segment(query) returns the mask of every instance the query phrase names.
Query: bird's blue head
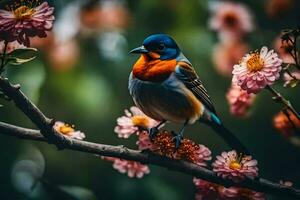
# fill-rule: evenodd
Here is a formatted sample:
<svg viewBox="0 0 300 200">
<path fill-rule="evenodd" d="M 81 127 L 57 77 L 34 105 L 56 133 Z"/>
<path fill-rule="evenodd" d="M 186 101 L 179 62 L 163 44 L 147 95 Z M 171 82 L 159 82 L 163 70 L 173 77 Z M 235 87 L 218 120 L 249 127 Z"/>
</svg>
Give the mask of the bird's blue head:
<svg viewBox="0 0 300 200">
<path fill-rule="evenodd" d="M 161 60 L 169 60 L 174 59 L 179 55 L 180 51 L 180 50 L 175 41 L 169 36 L 165 34 L 156 34 L 148 37 L 144 40 L 143 45 L 134 49 L 130 51 L 130 53 L 147 54 L 148 54 L 153 58 L 158 58 Z"/>
</svg>

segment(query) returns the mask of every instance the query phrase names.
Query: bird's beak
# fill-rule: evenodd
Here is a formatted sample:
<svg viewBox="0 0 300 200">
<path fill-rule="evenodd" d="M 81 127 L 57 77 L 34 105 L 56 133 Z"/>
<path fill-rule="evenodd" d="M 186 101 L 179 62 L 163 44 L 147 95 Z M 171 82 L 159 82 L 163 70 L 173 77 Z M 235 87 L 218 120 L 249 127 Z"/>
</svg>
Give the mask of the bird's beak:
<svg viewBox="0 0 300 200">
<path fill-rule="evenodd" d="M 130 51 L 129 53 L 136 54 L 148 53 L 149 51 L 147 49 L 146 50 L 144 46 L 140 46 L 140 47 L 135 48 Z"/>
</svg>

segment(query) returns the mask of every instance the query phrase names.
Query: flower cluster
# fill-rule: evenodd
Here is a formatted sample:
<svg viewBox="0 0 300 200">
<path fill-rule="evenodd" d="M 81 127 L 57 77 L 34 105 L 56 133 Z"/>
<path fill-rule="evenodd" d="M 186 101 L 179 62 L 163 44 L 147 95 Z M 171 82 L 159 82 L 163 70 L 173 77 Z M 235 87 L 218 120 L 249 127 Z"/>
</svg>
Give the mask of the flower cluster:
<svg viewBox="0 0 300 200">
<path fill-rule="evenodd" d="M 240 199 L 247 200 L 263 200 L 265 199 L 265 195 L 263 193 L 257 192 L 247 189 L 242 188 L 232 187 L 227 188 L 221 185 L 215 184 L 201 179 L 195 178 L 194 177 L 193 181 L 196 187 L 196 191 L 195 200 L 242 200 Z"/>
<path fill-rule="evenodd" d="M 267 47 L 263 46 L 259 52 L 257 51 L 246 54 L 242 59 L 239 64 L 234 65 L 234 68 L 232 72 L 233 76 L 232 83 L 236 84 L 249 93 L 257 93 L 268 85 L 272 85 L 280 76 L 281 67 L 282 61 L 278 56 L 278 54 L 274 52 L 274 50 L 269 51 Z"/>
<path fill-rule="evenodd" d="M 138 139 L 136 143 L 138 145 L 138 149 L 141 150 L 148 150 L 152 151 L 156 149 L 158 149 L 158 148 L 151 140 L 149 136 L 149 133 L 147 131 L 143 131 L 138 134 Z"/>
<path fill-rule="evenodd" d="M 149 117 L 144 114 L 138 107 L 132 106 L 129 110 L 125 109 L 125 115 L 117 118 L 117 125 L 114 130 L 117 134 L 119 138 L 128 138 L 132 135 L 138 136 L 138 139 L 136 143 L 138 146 L 139 150 L 152 150 L 156 147 L 149 138 L 149 134 L 147 130 L 156 126 L 160 123 L 160 122 Z M 138 162 L 121 159 L 108 157 L 102 157 L 106 160 L 112 161 L 114 162 L 113 167 L 121 173 L 127 173 L 128 177 L 133 177 L 142 178 L 144 174 L 150 173 L 149 167 Z"/>
<path fill-rule="evenodd" d="M 64 135 L 65 136 L 69 137 L 73 139 L 83 140 L 86 137 L 84 133 L 80 131 L 77 130 L 77 132 L 74 128 L 74 125 L 70 125 L 60 121 L 56 121 L 53 127 L 56 131 Z"/>
<path fill-rule="evenodd" d="M 187 139 L 183 139 L 183 140 L 180 147 L 179 148 L 176 152 L 174 156 L 177 159 L 182 160 L 186 160 L 191 162 L 200 166 L 207 166 L 206 162 L 211 160 L 212 159 L 211 155 L 211 151 L 205 146 L 200 144 L 197 144 Z"/>
<path fill-rule="evenodd" d="M 53 14 L 54 8 L 49 6 L 47 2 L 44 2 L 37 6 L 36 6 L 39 2 L 38 0 L 32 1 L 27 1 L 15 0 L 14 2 L 7 6 L 7 10 L 0 9 L 0 40 L 4 40 L 8 42 L 12 42 L 16 40 L 21 44 L 24 44 L 25 46 L 29 46 L 30 42 L 29 38 L 37 36 L 40 37 L 47 37 L 47 31 L 52 29 L 54 18 Z"/>
<path fill-rule="evenodd" d="M 213 172 L 214 170 L 216 172 L 218 176 L 221 176 L 226 179 L 230 179 L 236 182 L 243 181 L 246 177 L 250 178 L 254 178 L 258 176 L 257 160 L 253 160 L 251 156 L 248 156 L 238 155 L 236 151 L 232 150 L 234 151 L 224 152 L 221 155 L 217 156 L 217 160 L 212 164 L 213 168 Z"/>
<path fill-rule="evenodd" d="M 101 158 L 105 160 L 112 161 L 113 163 L 113 168 L 120 172 L 121 173 L 127 173 L 127 174 L 130 178 L 134 178 L 134 177 L 138 178 L 142 178 L 145 174 L 149 174 L 150 172 L 149 167 L 146 165 L 144 165 L 139 162 L 126 160 L 117 158 L 109 157 L 103 157 Z"/>
<path fill-rule="evenodd" d="M 207 166 L 206 162 L 211 160 L 211 152 L 206 146 L 199 144 L 197 144 L 190 140 L 185 138 L 182 141 L 178 149 L 175 149 L 175 145 L 173 139 L 174 135 L 173 134 L 168 132 L 169 131 L 163 131 L 159 133 L 158 133 L 156 137 L 153 139 L 153 143 L 155 148 L 152 148 L 152 152 L 153 152 L 160 155 L 180 160 L 186 160 L 191 162 L 200 166 Z"/>
<path fill-rule="evenodd" d="M 220 74 L 227 77 L 231 77 L 233 68 L 249 50 L 248 44 L 244 40 L 246 34 L 253 31 L 254 27 L 252 15 L 249 9 L 244 5 L 240 3 L 224 1 L 226 2 L 222 2 L 212 3 L 212 17 L 209 22 L 209 27 L 213 30 L 217 31 L 219 38 L 219 43 L 216 44 L 213 50 L 213 62 L 216 69 Z M 243 117 L 247 115 L 247 112 L 254 100 L 254 96 L 250 95 L 245 92 L 234 82 L 228 90 L 226 97 L 230 106 L 230 110 L 232 114 L 239 117 Z M 245 79 L 245 76 L 241 77 Z"/>
<path fill-rule="evenodd" d="M 163 131 L 159 133 L 158 133 L 153 140 L 153 144 L 157 147 L 154 150 L 155 153 L 160 155 L 170 157 L 170 158 L 174 158 L 174 152 L 176 151 L 175 148 L 175 144 L 173 140 L 173 134 L 167 131 Z"/>
<path fill-rule="evenodd" d="M 205 146 L 194 142 L 186 138 L 182 139 L 180 146 L 176 150 L 174 140 L 174 133 L 166 130 L 161 131 L 152 139 L 149 138 L 149 134 L 147 130 L 148 129 L 159 124 L 159 122 L 146 116 L 143 112 L 136 107 L 131 107 L 129 111 L 125 109 L 125 116 L 119 117 L 117 120 L 117 126 L 114 128 L 119 137 L 127 138 L 133 134 L 138 136 L 137 143 L 139 150 L 147 150 L 159 155 L 168 157 L 173 159 L 184 160 L 188 161 L 200 166 L 207 166 L 207 162 L 212 159 L 210 150 Z M 213 164 L 213 170 L 220 176 L 231 179 L 235 181 L 240 181 L 247 177 L 252 178 L 258 176 L 257 160 L 252 160 L 251 156 L 238 156 L 234 150 L 230 152 L 223 152 L 221 156 L 217 156 L 217 160 Z M 118 169 L 121 168 L 123 173 L 129 171 L 132 166 L 134 172 L 136 169 L 136 165 L 131 164 L 125 165 L 126 162 L 131 163 L 131 161 L 117 159 L 111 160 L 118 163 L 113 166 L 119 166 Z M 242 97 L 240 97 L 239 101 L 243 101 Z M 246 95 L 250 95 L 244 91 Z"/>
<path fill-rule="evenodd" d="M 129 110 L 125 110 L 125 115 L 118 118 L 117 121 L 117 126 L 115 127 L 115 131 L 120 138 L 128 138 L 132 135 L 138 136 L 137 145 L 139 150 L 147 150 L 162 156 L 166 156 L 171 158 L 189 161 L 200 166 L 205 166 L 208 164 L 206 162 L 211 160 L 211 152 L 208 148 L 203 145 L 197 144 L 187 139 L 183 139 L 178 149 L 175 148 L 175 144 L 173 140 L 174 134 L 169 132 L 165 130 L 160 132 L 152 139 L 150 139 L 148 129 L 152 128 L 157 126 L 160 122 L 151 118 L 147 116 L 138 108 L 133 106 Z M 118 169 L 123 169 L 120 172 L 124 171 L 129 172 L 131 167 L 133 167 L 132 171 L 136 171 L 136 165 L 130 164 L 126 164 L 126 167 L 124 167 L 126 162 L 131 163 L 131 161 L 122 160 L 118 159 L 110 160 L 118 163 L 113 166 L 118 166 Z M 125 164 L 123 165 L 119 163 L 121 163 Z"/>
<path fill-rule="evenodd" d="M 244 117 L 248 114 L 247 110 L 248 111 L 253 102 L 255 98 L 255 95 L 253 94 L 249 94 L 244 90 L 235 84 L 232 84 L 227 93 L 226 96 L 228 102 L 230 107 L 230 112 L 234 115 L 240 117 Z"/>
</svg>

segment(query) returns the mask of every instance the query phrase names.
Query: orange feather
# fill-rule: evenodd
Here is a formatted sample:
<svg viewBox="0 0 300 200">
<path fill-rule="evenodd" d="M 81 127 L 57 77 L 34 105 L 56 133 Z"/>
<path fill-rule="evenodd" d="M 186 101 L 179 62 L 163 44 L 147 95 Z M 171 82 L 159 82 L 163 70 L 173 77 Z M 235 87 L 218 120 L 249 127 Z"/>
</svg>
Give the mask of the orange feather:
<svg viewBox="0 0 300 200">
<path fill-rule="evenodd" d="M 145 54 L 142 54 L 138 61 L 134 64 L 133 69 L 133 76 L 141 80 L 145 81 L 156 82 L 160 82 L 165 80 L 169 77 L 171 73 L 173 73 L 177 64 L 177 63 L 176 59 L 168 60 L 152 59 L 152 55 L 151 57 Z"/>
</svg>

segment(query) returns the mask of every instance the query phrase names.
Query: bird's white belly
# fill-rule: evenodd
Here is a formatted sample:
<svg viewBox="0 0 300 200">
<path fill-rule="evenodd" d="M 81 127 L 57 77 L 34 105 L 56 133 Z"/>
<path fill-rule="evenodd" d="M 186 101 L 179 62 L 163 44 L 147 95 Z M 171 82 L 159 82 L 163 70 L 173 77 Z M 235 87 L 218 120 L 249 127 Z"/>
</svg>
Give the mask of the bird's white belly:
<svg viewBox="0 0 300 200">
<path fill-rule="evenodd" d="M 155 83 L 146 81 L 142 81 L 136 78 L 132 78 L 132 75 L 130 75 L 129 80 L 129 91 L 133 98 L 136 105 L 147 115 L 152 118 L 159 120 L 165 120 L 178 123 L 183 123 L 188 120 L 190 123 L 194 123 L 202 114 L 204 110 L 204 107 L 200 101 L 194 96 L 192 92 L 187 89 L 173 74 L 168 79 L 163 82 L 159 83 Z"/>
</svg>

